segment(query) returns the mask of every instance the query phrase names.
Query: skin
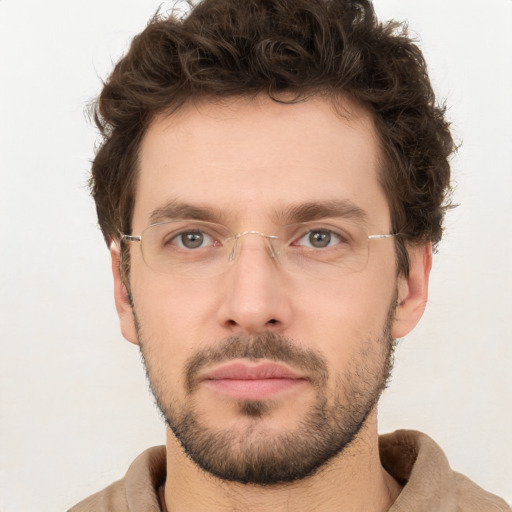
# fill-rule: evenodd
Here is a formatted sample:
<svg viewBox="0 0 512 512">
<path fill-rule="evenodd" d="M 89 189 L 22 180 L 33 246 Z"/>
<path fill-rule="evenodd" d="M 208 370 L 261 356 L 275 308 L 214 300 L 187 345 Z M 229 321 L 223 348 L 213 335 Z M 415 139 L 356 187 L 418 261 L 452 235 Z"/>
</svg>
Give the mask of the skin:
<svg viewBox="0 0 512 512">
<path fill-rule="evenodd" d="M 366 212 L 369 234 L 388 233 L 391 225 L 388 204 L 378 181 L 380 154 L 378 140 L 371 118 L 365 110 L 346 99 L 342 100 L 343 117 L 334 111 L 330 102 L 319 97 L 291 105 L 278 104 L 264 97 L 187 104 L 170 117 L 155 118 L 144 139 L 140 154 L 140 171 L 133 217 L 133 234 L 140 234 L 151 222 L 151 215 L 165 204 L 177 200 L 216 211 L 233 232 L 256 230 L 272 235 L 278 222 L 273 212 L 288 206 L 330 200 L 348 199 Z M 371 242 L 368 264 L 363 270 L 319 286 L 306 279 L 291 277 L 269 258 L 262 238 L 248 236 L 230 271 L 214 278 L 195 282 L 169 280 L 147 267 L 137 246 L 131 249 L 130 293 L 144 339 L 146 362 L 153 376 L 180 407 L 187 403 L 184 370 L 187 360 L 199 350 L 214 346 L 230 335 L 248 336 L 268 332 L 278 333 L 320 353 L 329 366 L 328 390 L 334 391 L 337 378 L 346 374 L 353 358 L 360 358 L 362 345 L 381 336 L 391 303 L 397 303 L 391 330 L 392 338 L 404 337 L 419 321 L 426 303 L 432 250 L 429 245 L 410 247 L 411 268 L 408 277 L 397 277 L 393 240 Z M 353 443 L 316 473 L 297 482 L 264 487 L 223 481 L 198 468 L 184 453 L 173 433 L 167 429 L 168 477 L 165 490 L 167 509 L 174 511 L 333 511 L 388 510 L 401 489 L 380 464 L 377 445 L 377 411 L 374 407 Z M 271 398 L 272 410 L 256 421 L 243 417 L 232 400 L 202 385 L 194 396 L 195 406 L 209 428 L 232 429 L 242 436 L 252 424 L 254 438 L 288 432 L 298 425 L 315 399 L 315 389 L 307 384 Z M 134 344 L 140 343 L 133 312 L 119 269 L 119 248 L 114 243 L 111 250 L 116 304 L 124 337 Z M 374 348 L 369 365 L 381 365 L 382 349 Z"/>
</svg>

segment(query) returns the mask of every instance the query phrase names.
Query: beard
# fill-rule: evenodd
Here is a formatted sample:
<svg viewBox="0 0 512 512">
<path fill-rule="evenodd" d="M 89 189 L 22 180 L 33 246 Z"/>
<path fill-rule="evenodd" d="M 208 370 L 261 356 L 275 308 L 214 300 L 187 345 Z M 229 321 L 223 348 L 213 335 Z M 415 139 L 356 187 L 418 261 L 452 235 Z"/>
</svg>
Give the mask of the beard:
<svg viewBox="0 0 512 512">
<path fill-rule="evenodd" d="M 186 399 L 179 404 L 166 384 L 167 379 L 153 365 L 156 358 L 143 334 L 134 310 L 141 352 L 149 383 L 157 405 L 166 423 L 180 443 L 187 456 L 201 469 L 221 479 L 245 484 L 268 485 L 297 481 L 312 475 L 352 444 L 364 426 L 369 415 L 374 409 L 390 377 L 395 343 L 390 333 L 396 305 L 395 300 L 389 309 L 386 321 L 381 333 L 370 340 L 362 341 L 345 371 L 334 378 L 335 385 L 328 389 L 329 367 L 324 357 L 317 351 L 305 348 L 285 336 L 273 333 L 250 336 L 231 336 L 213 347 L 200 350 L 187 361 L 184 368 Z M 230 361 L 237 359 L 253 361 L 269 360 L 286 363 L 307 373 L 309 382 L 315 391 L 315 399 L 294 428 L 286 432 L 278 433 L 264 426 L 264 421 L 272 416 L 272 400 L 237 400 L 235 406 L 241 420 L 237 427 L 221 429 L 209 427 L 197 406 L 198 374 L 200 370 L 212 364 Z"/>
</svg>

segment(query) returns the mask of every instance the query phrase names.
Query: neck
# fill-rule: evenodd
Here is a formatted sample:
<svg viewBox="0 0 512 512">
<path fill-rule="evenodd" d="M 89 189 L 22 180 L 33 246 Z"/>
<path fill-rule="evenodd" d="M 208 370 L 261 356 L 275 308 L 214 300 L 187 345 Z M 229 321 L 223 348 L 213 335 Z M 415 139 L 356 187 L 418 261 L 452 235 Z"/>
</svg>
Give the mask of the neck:
<svg viewBox="0 0 512 512">
<path fill-rule="evenodd" d="M 400 486 L 380 465 L 376 419 L 375 411 L 370 416 L 356 438 L 343 452 L 333 459 L 313 475 L 297 482 L 265 486 L 228 482 L 213 476 L 199 468 L 187 457 L 172 432 L 167 431 L 167 479 L 165 487 L 165 499 L 169 512 L 197 512 L 207 510 L 214 512 L 257 512 L 271 510 L 277 512 L 285 511 L 304 512 L 314 510 L 318 512 L 332 512 L 336 511 L 353 512 L 364 510 L 375 512 L 383 512 L 388 511 L 400 492 Z"/>
</svg>

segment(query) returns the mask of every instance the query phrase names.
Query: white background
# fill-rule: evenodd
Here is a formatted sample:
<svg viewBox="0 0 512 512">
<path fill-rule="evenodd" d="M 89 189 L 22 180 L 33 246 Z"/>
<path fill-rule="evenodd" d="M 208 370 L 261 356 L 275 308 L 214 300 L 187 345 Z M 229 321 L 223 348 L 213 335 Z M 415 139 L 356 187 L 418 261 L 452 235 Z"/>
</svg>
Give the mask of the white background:
<svg viewBox="0 0 512 512">
<path fill-rule="evenodd" d="M 157 0 L 60 0 L 0 0 L 0 288 L 0 384 L 1 388 L 0 449 L 0 512 L 62 510 L 122 476 L 131 460 L 147 446 L 164 443 L 164 428 L 150 398 L 136 347 L 122 340 L 114 307 L 108 254 L 96 225 L 94 209 L 85 184 L 96 135 L 83 113 L 87 101 L 100 91 L 101 82 L 135 33 L 140 31 L 161 2 Z M 465 473 L 484 487 L 512 501 L 512 394 L 510 370 L 512 359 L 512 79 L 512 0 L 376 0 L 376 9 L 383 18 L 407 19 L 422 43 L 439 97 L 447 97 L 455 134 L 463 145 L 453 164 L 459 208 L 450 214 L 445 238 L 435 259 L 428 310 L 419 328 L 400 344 L 393 383 L 381 404 L 381 431 L 412 427 L 427 432 L 444 448 L 454 469 Z"/>
</svg>

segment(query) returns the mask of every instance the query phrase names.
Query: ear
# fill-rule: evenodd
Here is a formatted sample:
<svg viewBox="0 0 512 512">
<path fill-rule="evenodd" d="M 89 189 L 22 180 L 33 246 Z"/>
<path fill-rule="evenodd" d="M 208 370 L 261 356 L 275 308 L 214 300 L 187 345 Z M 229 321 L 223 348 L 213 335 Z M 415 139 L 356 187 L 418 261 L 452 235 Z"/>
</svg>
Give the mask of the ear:
<svg viewBox="0 0 512 512">
<path fill-rule="evenodd" d="M 120 260 L 120 248 L 117 243 L 112 242 L 110 249 L 112 264 L 112 270 L 114 282 L 114 293 L 116 308 L 120 321 L 121 331 L 125 339 L 130 342 L 138 345 L 138 341 L 137 330 L 135 324 L 135 319 L 128 291 L 121 275 Z"/>
<path fill-rule="evenodd" d="M 415 327 L 422 316 L 425 309 L 428 297 L 428 287 L 429 277 L 432 265 L 432 245 L 429 243 L 424 245 L 413 246 L 408 249 L 410 263 L 408 277 L 399 277 L 397 305 L 392 330 L 392 337 L 395 339 L 404 337 Z"/>
</svg>

